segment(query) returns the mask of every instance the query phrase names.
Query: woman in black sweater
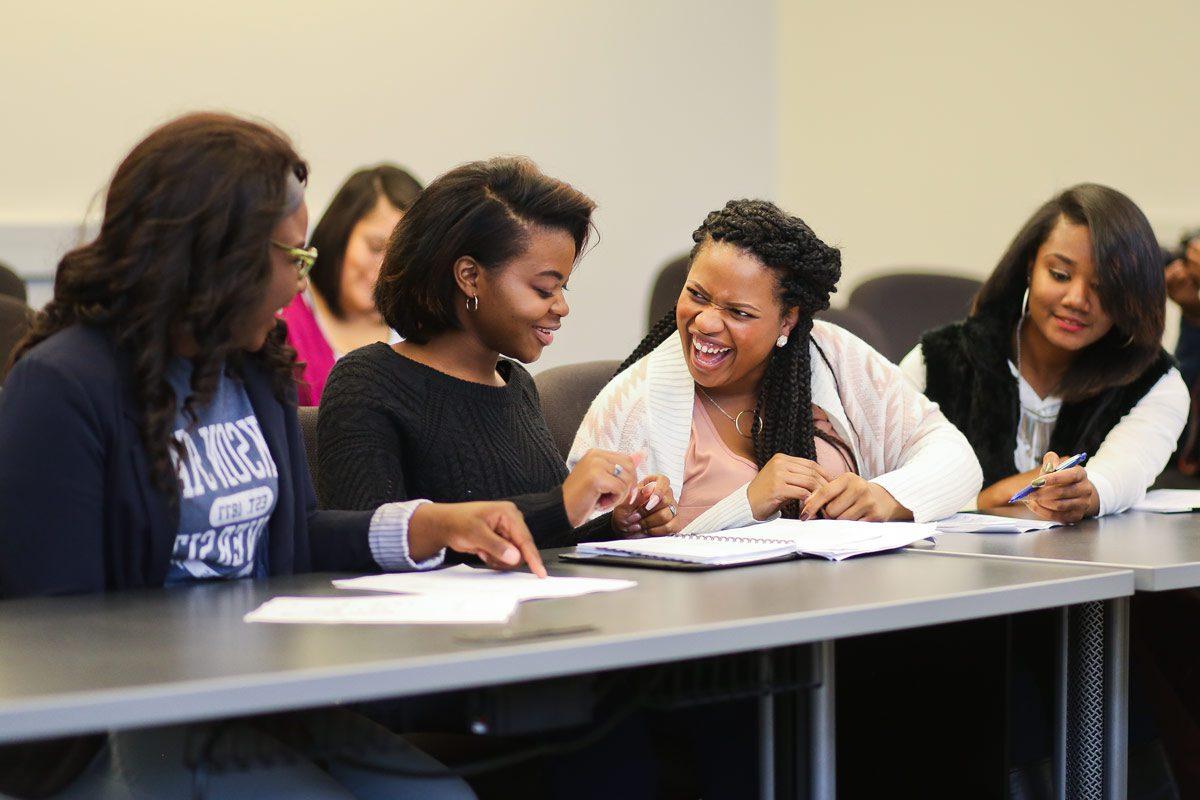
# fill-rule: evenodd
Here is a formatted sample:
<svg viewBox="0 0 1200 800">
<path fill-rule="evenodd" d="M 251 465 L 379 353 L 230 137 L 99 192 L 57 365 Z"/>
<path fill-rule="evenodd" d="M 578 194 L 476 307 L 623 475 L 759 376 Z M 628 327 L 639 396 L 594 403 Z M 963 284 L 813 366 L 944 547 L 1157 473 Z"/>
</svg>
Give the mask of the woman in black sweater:
<svg viewBox="0 0 1200 800">
<path fill-rule="evenodd" d="M 544 175 L 526 159 L 504 158 L 464 165 L 435 180 L 418 198 L 392 234 L 375 297 L 385 319 L 405 340 L 395 345 L 375 344 L 346 355 L 333 369 L 323 396 L 319 419 L 318 491 L 326 508 L 365 509 L 412 498 L 446 501 L 509 499 L 520 509 L 539 547 L 570 545 L 581 537 L 612 538 L 615 532 L 663 532 L 676 511 L 665 477 L 644 478 L 635 494 L 636 455 L 593 450 L 569 474 L 543 419 L 533 381 L 521 364 L 537 360 L 569 311 L 563 291 L 587 239 L 594 202 L 570 186 Z M 615 510 L 576 532 L 596 506 Z"/>
</svg>

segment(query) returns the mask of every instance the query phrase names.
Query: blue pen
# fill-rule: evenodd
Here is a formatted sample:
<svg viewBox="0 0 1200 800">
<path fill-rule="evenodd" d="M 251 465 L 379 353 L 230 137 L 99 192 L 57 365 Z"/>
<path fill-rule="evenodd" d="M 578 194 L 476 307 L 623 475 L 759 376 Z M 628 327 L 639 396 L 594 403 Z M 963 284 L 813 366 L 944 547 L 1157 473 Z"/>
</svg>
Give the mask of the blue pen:
<svg viewBox="0 0 1200 800">
<path fill-rule="evenodd" d="M 1073 467 L 1082 463 L 1088 458 L 1087 453 L 1080 453 L 1072 457 L 1061 463 L 1056 467 L 1045 474 L 1050 474 Z M 1022 489 L 1012 496 L 1008 501 L 1009 505 L 1022 499 L 1040 487 L 1036 487 L 1031 484 Z"/>
</svg>

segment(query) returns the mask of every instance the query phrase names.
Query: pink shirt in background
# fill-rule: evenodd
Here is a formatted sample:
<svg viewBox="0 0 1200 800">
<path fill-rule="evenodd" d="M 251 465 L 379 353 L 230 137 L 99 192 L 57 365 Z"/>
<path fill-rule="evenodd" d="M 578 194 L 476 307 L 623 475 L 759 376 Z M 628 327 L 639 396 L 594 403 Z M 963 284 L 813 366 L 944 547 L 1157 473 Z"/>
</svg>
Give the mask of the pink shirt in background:
<svg viewBox="0 0 1200 800">
<path fill-rule="evenodd" d="M 300 406 L 317 406 L 326 381 L 336 359 L 334 351 L 321 330 L 314 312 L 302 294 L 297 294 L 289 305 L 283 309 L 280 315 L 288 325 L 287 343 L 297 351 L 297 360 L 303 364 L 300 382 L 298 386 L 298 402 Z"/>
<path fill-rule="evenodd" d="M 754 478 L 758 472 L 757 466 L 751 461 L 732 452 L 720 437 L 698 394 L 693 403 L 691 434 L 684 464 L 684 482 L 677 506 L 680 523 L 684 527 L 728 495 Z M 816 461 L 832 477 L 853 470 L 844 455 L 834 446 L 820 437 L 815 437 Z M 826 414 L 814 405 L 813 412 L 815 426 L 824 433 L 836 439 L 836 434 Z"/>
</svg>

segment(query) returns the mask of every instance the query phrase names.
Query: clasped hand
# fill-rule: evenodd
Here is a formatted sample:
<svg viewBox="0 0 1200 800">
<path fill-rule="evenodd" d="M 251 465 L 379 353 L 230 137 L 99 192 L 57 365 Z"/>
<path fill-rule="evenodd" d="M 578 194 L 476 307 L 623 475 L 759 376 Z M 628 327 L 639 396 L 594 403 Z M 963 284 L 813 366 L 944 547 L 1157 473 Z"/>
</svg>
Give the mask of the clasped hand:
<svg viewBox="0 0 1200 800">
<path fill-rule="evenodd" d="M 821 516 L 831 519 L 874 521 L 912 519 L 911 512 L 899 504 L 886 489 L 853 473 L 845 473 L 832 477 L 815 461 L 779 453 L 773 456 L 750 483 L 747 492 L 753 516 L 758 520 L 764 520 L 777 513 L 784 504 L 793 501 L 800 503 L 799 519 L 806 520 Z"/>
</svg>

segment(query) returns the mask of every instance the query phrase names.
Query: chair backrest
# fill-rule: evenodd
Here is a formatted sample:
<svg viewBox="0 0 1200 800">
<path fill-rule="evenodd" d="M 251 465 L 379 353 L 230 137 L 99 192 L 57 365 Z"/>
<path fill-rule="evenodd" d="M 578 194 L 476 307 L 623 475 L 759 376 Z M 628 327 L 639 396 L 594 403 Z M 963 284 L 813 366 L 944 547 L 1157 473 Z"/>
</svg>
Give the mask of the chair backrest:
<svg viewBox="0 0 1200 800">
<path fill-rule="evenodd" d="M 10 356 L 17 343 L 23 338 L 28 331 L 32 320 L 33 311 L 26 306 L 24 302 L 11 297 L 0 295 L 0 385 L 2 385 L 7 372 L 7 364 Z"/>
<path fill-rule="evenodd" d="M 659 271 L 652 289 L 649 305 L 646 328 L 647 332 L 650 327 L 674 307 L 686 281 L 688 267 L 689 255 L 685 254 L 666 263 Z"/>
<path fill-rule="evenodd" d="M 860 310 L 849 308 L 831 308 L 817 314 L 816 318 L 832 323 L 849 331 L 878 351 L 883 352 L 888 348 L 888 341 L 886 333 L 875 319 Z"/>
<path fill-rule="evenodd" d="M 565 460 L 569 453 L 577 431 L 592 401 L 612 377 L 620 363 L 616 360 L 600 360 L 556 367 L 540 372 L 534 379 L 539 393 L 541 408 L 556 445 Z"/>
<path fill-rule="evenodd" d="M 305 448 L 306 460 L 310 475 L 315 486 L 317 471 L 317 432 L 318 406 L 298 406 L 298 416 Z"/>
<path fill-rule="evenodd" d="M 973 299 L 982 284 L 978 280 L 954 275 L 905 272 L 886 275 L 869 280 L 857 286 L 850 294 L 848 306 L 865 313 L 877 322 L 887 336 L 886 348 L 880 351 L 895 363 L 917 344 L 923 332 L 966 317 Z"/>
<path fill-rule="evenodd" d="M 0 262 L 0 296 L 12 297 L 24 304 L 28 302 L 27 287 L 23 279 L 13 270 L 2 262 Z"/>
</svg>

